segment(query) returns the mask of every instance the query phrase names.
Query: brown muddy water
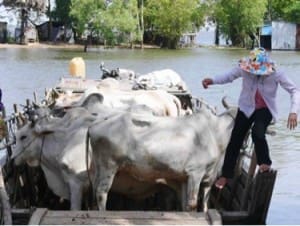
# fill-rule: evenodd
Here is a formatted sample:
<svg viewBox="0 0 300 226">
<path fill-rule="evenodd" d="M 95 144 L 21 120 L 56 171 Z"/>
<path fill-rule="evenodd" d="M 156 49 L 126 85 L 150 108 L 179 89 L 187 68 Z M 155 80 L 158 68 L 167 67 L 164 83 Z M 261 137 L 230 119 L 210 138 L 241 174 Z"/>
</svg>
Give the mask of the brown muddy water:
<svg viewBox="0 0 300 226">
<path fill-rule="evenodd" d="M 242 57 L 248 55 L 248 50 L 202 48 L 179 50 L 162 50 L 158 49 L 136 50 L 114 49 L 95 49 L 85 54 L 79 49 L 57 49 L 27 48 L 0 48 L 0 86 L 3 92 L 3 100 L 8 113 L 12 113 L 12 104 L 25 104 L 26 98 L 33 99 L 33 92 L 36 91 L 41 98 L 46 88 L 53 87 L 62 76 L 68 76 L 68 66 L 70 59 L 76 56 L 82 56 L 86 62 L 87 78 L 101 78 L 99 66 L 102 61 L 108 69 L 123 68 L 131 69 L 141 74 L 157 70 L 169 68 L 174 70 L 180 74 L 186 82 L 193 96 L 201 97 L 211 104 L 217 106 L 219 113 L 223 110 L 220 103 L 222 97 L 227 95 L 231 104 L 237 104 L 240 88 L 240 80 L 221 86 L 213 86 L 205 91 L 199 83 L 204 77 L 221 73 L 236 65 L 238 60 Z M 267 219 L 267 224 L 300 224 L 300 131 L 299 126 L 295 131 L 290 131 L 285 127 L 290 105 L 290 98 L 285 90 L 279 87 L 277 102 L 279 110 L 279 120 L 274 127 L 277 133 L 274 137 L 268 137 L 274 168 L 279 170 Z M 300 87 L 300 52 L 271 51 L 271 56 L 280 68 Z"/>
</svg>

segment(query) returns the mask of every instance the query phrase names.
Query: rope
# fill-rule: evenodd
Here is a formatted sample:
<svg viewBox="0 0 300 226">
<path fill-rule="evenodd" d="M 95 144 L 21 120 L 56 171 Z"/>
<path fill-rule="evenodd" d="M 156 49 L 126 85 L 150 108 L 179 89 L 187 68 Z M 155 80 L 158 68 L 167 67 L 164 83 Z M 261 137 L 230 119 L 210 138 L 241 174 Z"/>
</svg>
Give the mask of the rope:
<svg viewBox="0 0 300 226">
<path fill-rule="evenodd" d="M 39 161 L 39 165 L 41 165 L 42 161 L 43 147 L 44 147 L 45 139 L 45 135 L 43 135 L 41 148 Z"/>
</svg>

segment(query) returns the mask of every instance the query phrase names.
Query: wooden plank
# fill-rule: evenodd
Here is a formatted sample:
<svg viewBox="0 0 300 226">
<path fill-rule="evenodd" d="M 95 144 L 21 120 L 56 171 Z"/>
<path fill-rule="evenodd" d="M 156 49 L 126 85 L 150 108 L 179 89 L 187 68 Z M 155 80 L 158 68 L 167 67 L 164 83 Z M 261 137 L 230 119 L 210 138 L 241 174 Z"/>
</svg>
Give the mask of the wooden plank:
<svg viewBox="0 0 300 226">
<path fill-rule="evenodd" d="M 223 222 L 223 224 L 243 224 L 240 222 L 246 222 L 246 221 L 249 217 L 249 215 L 247 211 L 222 211 L 221 214 Z"/>
<path fill-rule="evenodd" d="M 44 215 L 39 223 L 45 225 L 62 225 L 66 224 L 71 225 L 80 225 L 86 224 L 93 225 L 97 224 L 98 225 L 112 225 L 120 224 L 133 225 L 143 225 L 147 224 L 150 225 L 154 224 L 167 225 L 180 225 L 185 224 L 195 225 L 200 224 L 207 225 L 210 223 L 206 216 L 206 214 L 197 212 L 174 212 L 136 211 L 48 211 Z M 215 210 L 211 210 L 211 216 L 214 222 L 218 222 L 217 218 L 217 214 Z"/>
<path fill-rule="evenodd" d="M 246 211 L 222 211 L 221 214 L 222 217 L 235 218 L 244 218 L 249 216 L 248 212 Z"/>
<path fill-rule="evenodd" d="M 245 170 L 241 170 L 241 173 L 239 177 L 239 182 L 244 186 L 242 187 L 246 187 L 247 182 L 248 178 L 248 176 Z"/>
<path fill-rule="evenodd" d="M 194 212 L 166 212 L 144 211 L 48 211 L 40 222 L 40 224 L 54 225 L 57 224 L 63 225 L 66 224 L 72 225 L 87 224 L 91 225 L 94 224 L 102 225 L 103 224 L 114 224 L 112 225 L 120 224 L 133 225 L 137 224 L 139 225 L 144 224 L 153 225 L 151 224 L 170 225 L 174 225 L 187 224 L 194 225 L 201 224 L 208 225 L 209 222 L 204 213 Z M 212 219 L 217 223 L 217 214 L 211 209 L 211 214 L 215 214 Z"/>
<path fill-rule="evenodd" d="M 20 209 L 12 208 L 12 214 L 19 215 L 27 215 L 31 213 L 30 209 Z"/>
<path fill-rule="evenodd" d="M 100 218 L 96 219 L 96 218 L 89 219 L 89 218 L 84 219 L 70 218 L 63 218 L 59 219 L 49 218 L 45 217 L 45 218 L 41 223 L 41 225 L 208 225 L 208 221 L 204 220 L 206 219 L 200 220 L 188 220 L 184 219 L 178 220 L 168 220 L 148 219 L 120 219 Z"/>
<path fill-rule="evenodd" d="M 242 202 L 244 195 L 245 190 L 242 184 L 238 183 L 237 182 L 235 191 L 234 196 L 238 201 L 239 203 L 243 203 Z M 241 208 L 237 209 L 234 210 L 241 210 Z"/>
<path fill-rule="evenodd" d="M 259 173 L 257 174 L 255 179 L 254 184 L 252 187 L 253 191 L 253 198 L 251 202 L 251 205 L 249 209 L 249 213 L 255 224 L 265 224 L 265 222 L 270 203 L 272 195 L 276 177 L 277 173 L 277 171 L 272 170 L 269 172 Z"/>
<path fill-rule="evenodd" d="M 231 199 L 231 193 L 229 189 L 225 187 L 226 188 L 224 188 L 221 190 L 222 194 L 222 199 L 226 202 L 224 203 L 229 203 Z"/>
<path fill-rule="evenodd" d="M 211 225 L 222 225 L 222 219 L 220 213 L 215 209 L 208 209 L 208 210 L 207 214 Z"/>
<path fill-rule="evenodd" d="M 47 208 L 39 208 L 35 210 L 32 215 L 30 219 L 28 224 L 31 225 L 39 225 L 41 223 L 42 219 L 47 212 Z"/>
<path fill-rule="evenodd" d="M 239 211 L 240 210 L 240 206 L 241 206 L 239 202 L 235 196 L 232 200 L 232 202 L 231 206 L 234 211 Z"/>
<path fill-rule="evenodd" d="M 92 211 L 54 211 L 48 210 L 47 215 L 47 217 L 53 217 L 57 218 L 61 217 L 65 217 L 88 218 L 97 218 L 101 217 L 112 218 L 119 218 L 146 219 L 183 219 L 181 218 L 190 219 L 201 219 L 206 217 L 206 215 L 202 212 L 172 212 L 150 211 L 100 211 L 96 210 Z"/>
</svg>

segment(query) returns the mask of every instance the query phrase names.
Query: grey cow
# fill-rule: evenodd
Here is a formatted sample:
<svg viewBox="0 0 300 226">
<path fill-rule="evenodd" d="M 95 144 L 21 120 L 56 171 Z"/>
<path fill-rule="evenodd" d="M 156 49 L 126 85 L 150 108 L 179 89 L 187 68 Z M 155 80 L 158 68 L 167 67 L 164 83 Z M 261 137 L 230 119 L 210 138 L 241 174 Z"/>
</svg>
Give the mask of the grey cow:
<svg viewBox="0 0 300 226">
<path fill-rule="evenodd" d="M 142 182 L 149 183 L 163 183 L 175 189 L 181 201 L 183 210 L 194 210 L 197 206 L 197 199 L 200 183 L 205 182 L 203 201 L 204 211 L 206 211 L 210 188 L 215 179 L 227 144 L 233 127 L 234 117 L 237 111 L 237 108 L 231 108 L 218 116 L 213 114 L 210 110 L 204 109 L 193 115 L 181 118 L 176 118 L 135 116 L 130 113 L 126 113 L 114 116 L 104 121 L 96 122 L 89 128 L 89 134 L 93 151 L 92 159 L 95 165 L 95 175 L 93 184 L 99 209 L 105 211 L 108 192 L 111 188 L 115 176 L 120 172 L 131 176 Z"/>
<path fill-rule="evenodd" d="M 85 156 L 87 129 L 96 118 L 83 108 L 77 108 L 68 111 L 63 118 L 52 118 L 46 121 L 41 119 L 33 123 L 28 123 L 16 132 L 16 147 L 14 148 L 12 157 L 16 165 L 19 165 L 26 162 L 31 166 L 36 166 L 40 165 L 45 175 L 46 180 L 49 187 L 54 193 L 60 197 L 71 200 L 71 209 L 81 209 L 81 204 L 82 190 L 86 184 L 88 184 L 86 171 Z"/>
<path fill-rule="evenodd" d="M 81 209 L 83 191 L 89 184 L 87 170 L 91 169 L 90 161 L 86 164 L 86 154 L 87 147 L 86 138 L 88 129 L 97 118 L 97 122 L 112 117 L 123 114 L 125 112 L 106 107 L 101 104 L 101 96 L 97 94 L 92 94 L 82 103 L 82 107 L 72 108 L 66 111 L 63 117 L 54 117 L 52 111 L 47 107 L 36 109 L 33 113 L 31 118 L 34 122 L 26 124 L 16 132 L 16 147 L 14 148 L 12 157 L 16 165 L 19 165 L 26 162 L 31 166 L 36 166 L 40 165 L 45 175 L 45 178 L 50 189 L 57 195 L 71 201 L 71 209 L 76 210 Z M 126 174 L 121 173 L 117 176 L 113 186 L 113 191 L 132 197 L 142 199 L 151 195 L 160 188 L 152 184 L 141 182 Z M 134 111 L 144 115 L 151 115 L 151 110 L 142 107 L 140 108 L 135 107 L 131 109 L 126 109 L 129 111 Z M 64 112 L 59 112 L 59 116 Z M 89 156 L 88 161 L 92 158 Z"/>
</svg>

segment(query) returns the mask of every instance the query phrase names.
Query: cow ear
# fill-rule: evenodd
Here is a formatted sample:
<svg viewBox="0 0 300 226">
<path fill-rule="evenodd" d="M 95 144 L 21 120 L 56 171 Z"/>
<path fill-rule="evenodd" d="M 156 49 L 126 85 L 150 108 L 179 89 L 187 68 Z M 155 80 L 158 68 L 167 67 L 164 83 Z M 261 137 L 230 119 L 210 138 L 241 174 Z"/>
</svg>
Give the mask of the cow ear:
<svg viewBox="0 0 300 226">
<path fill-rule="evenodd" d="M 93 93 L 89 95 L 88 95 L 85 99 L 81 105 L 81 107 L 87 108 L 92 105 L 100 103 L 101 104 L 103 103 L 103 99 L 104 99 L 103 95 L 102 95 L 99 93 Z"/>
</svg>

